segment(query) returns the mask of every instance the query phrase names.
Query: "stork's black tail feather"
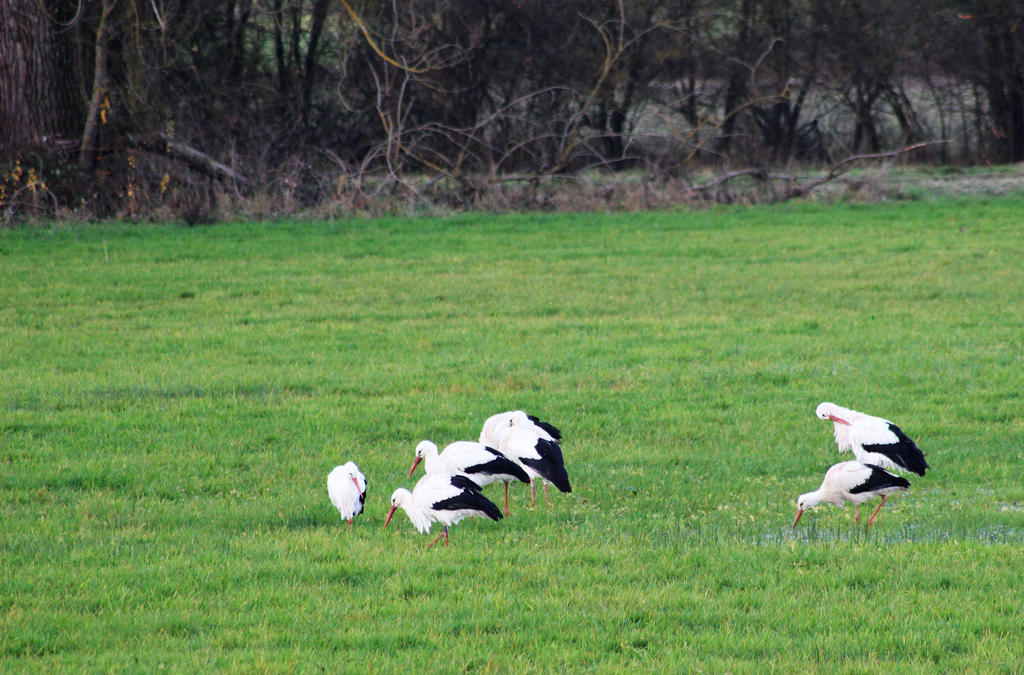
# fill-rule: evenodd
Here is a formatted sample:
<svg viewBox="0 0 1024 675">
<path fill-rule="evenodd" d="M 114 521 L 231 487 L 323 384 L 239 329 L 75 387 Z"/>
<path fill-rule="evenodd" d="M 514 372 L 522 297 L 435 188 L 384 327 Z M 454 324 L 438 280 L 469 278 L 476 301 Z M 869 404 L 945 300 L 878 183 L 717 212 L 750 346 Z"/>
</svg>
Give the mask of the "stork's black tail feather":
<svg viewBox="0 0 1024 675">
<path fill-rule="evenodd" d="M 436 503 L 433 508 L 443 510 L 455 510 L 468 509 L 478 511 L 490 519 L 497 521 L 502 519 L 503 515 L 500 509 L 480 492 L 479 486 L 470 479 L 464 476 L 451 476 L 452 485 L 462 490 L 459 494 Z"/>
<path fill-rule="evenodd" d="M 504 475 L 511 476 L 524 483 L 529 483 L 529 477 L 523 469 L 517 464 L 496 450 L 492 448 L 485 446 L 485 450 L 492 454 L 492 460 L 466 467 L 464 471 L 471 476 L 478 474 L 489 475 L 495 475 L 499 474 Z"/>
<path fill-rule="evenodd" d="M 922 452 L 913 440 L 908 437 L 896 424 L 889 423 L 889 429 L 898 439 L 897 443 L 883 444 L 863 444 L 864 451 L 881 454 L 887 457 L 894 463 L 905 470 L 924 476 L 927 469 L 930 468 Z"/>
<path fill-rule="evenodd" d="M 909 481 L 901 476 L 896 475 L 877 466 L 872 464 L 865 464 L 871 471 L 867 480 L 861 484 L 850 490 L 851 495 L 864 492 L 871 492 L 888 488 L 901 489 L 908 489 L 910 485 Z"/>
<path fill-rule="evenodd" d="M 572 490 L 567 472 L 565 468 L 562 453 L 560 447 L 557 443 L 539 438 L 535 447 L 541 459 L 531 459 L 527 458 L 521 459 L 522 463 L 532 468 L 545 479 L 553 484 L 561 491 L 567 493 L 572 492 Z"/>
<path fill-rule="evenodd" d="M 495 504 L 478 492 L 477 494 L 480 499 L 477 509 L 489 518 L 495 521 L 499 521 L 503 518 L 503 514 L 497 505 Z"/>
</svg>

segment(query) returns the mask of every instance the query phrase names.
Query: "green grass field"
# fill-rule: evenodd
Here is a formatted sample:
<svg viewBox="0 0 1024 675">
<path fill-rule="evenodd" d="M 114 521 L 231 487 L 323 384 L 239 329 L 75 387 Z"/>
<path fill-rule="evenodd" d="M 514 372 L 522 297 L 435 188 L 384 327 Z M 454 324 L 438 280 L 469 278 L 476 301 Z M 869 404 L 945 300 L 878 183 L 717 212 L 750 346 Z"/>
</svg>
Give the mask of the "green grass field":
<svg viewBox="0 0 1024 675">
<path fill-rule="evenodd" d="M 799 205 L 648 214 L 495 216 L 316 223 L 228 224 L 202 228 L 121 224 L 0 230 L 0 665 L 1 671 L 470 672 L 878 672 L 1020 671 L 1024 654 L 1024 508 L 1022 390 L 1024 343 L 1024 197 L 870 205 Z M 512 515 L 499 523 L 473 519 L 451 528 L 451 546 L 428 549 L 402 512 L 383 530 L 391 491 L 405 485 L 417 441 L 475 440 L 488 414 L 521 407 L 561 426 L 573 492 L 531 509 L 524 486 L 513 487 Z M 869 533 L 854 525 L 852 508 L 817 507 L 792 528 L 796 495 L 817 488 L 827 466 L 844 459 L 814 408 L 825 400 L 891 418 L 918 442 L 934 469 L 888 503 Z M 330 505 L 324 484 L 331 467 L 355 459 L 370 479 L 366 509 L 350 530 Z"/>
</svg>

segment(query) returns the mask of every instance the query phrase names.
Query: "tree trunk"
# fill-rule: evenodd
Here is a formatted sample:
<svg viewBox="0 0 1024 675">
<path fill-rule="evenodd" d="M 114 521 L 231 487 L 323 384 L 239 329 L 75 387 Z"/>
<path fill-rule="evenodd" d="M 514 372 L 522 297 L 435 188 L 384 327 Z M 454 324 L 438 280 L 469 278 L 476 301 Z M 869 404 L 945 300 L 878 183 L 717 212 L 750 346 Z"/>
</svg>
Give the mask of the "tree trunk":
<svg viewBox="0 0 1024 675">
<path fill-rule="evenodd" d="M 997 162 L 1018 162 L 1024 159 L 1024 47 L 1017 32 L 1021 19 L 1019 11 L 1011 4 L 996 3 L 992 17 L 985 28 L 983 66 L 985 74 L 982 83 L 987 91 L 991 121 L 996 135 L 994 143 Z"/>
<path fill-rule="evenodd" d="M 232 81 L 238 82 L 243 79 L 247 57 L 245 39 L 249 19 L 252 12 L 252 0 L 245 0 L 237 6 L 237 13 L 235 3 L 230 3 L 227 21 L 229 28 L 229 37 L 228 46 L 230 57 L 230 64 L 229 73 Z"/>
<path fill-rule="evenodd" d="M 95 56 L 92 92 L 80 144 L 79 167 L 83 169 L 91 169 L 95 166 L 97 150 L 97 141 L 100 124 L 107 120 L 102 119 L 104 105 L 109 103 L 107 99 L 109 95 L 107 67 L 107 48 L 110 31 L 110 15 L 117 0 L 103 0 L 103 7 L 95 38 Z"/>
<path fill-rule="evenodd" d="M 317 52 L 326 17 L 328 5 L 327 0 L 315 0 L 313 8 L 312 24 L 308 41 L 308 45 L 303 68 L 300 117 L 303 127 L 309 127 L 309 115 L 312 103 L 314 80 L 315 76 Z"/>
<path fill-rule="evenodd" d="M 723 109 L 723 120 L 720 136 L 717 141 L 716 150 L 724 156 L 728 158 L 737 124 L 737 118 L 744 104 L 748 102 L 749 90 L 746 84 L 751 74 L 745 64 L 745 57 L 752 47 L 752 43 L 757 6 L 756 0 L 742 0 L 735 43 L 736 47 L 734 58 L 728 67 L 728 80 Z"/>
<path fill-rule="evenodd" d="M 278 95 L 285 100 L 290 94 L 290 80 L 283 35 L 284 31 L 283 26 L 284 22 L 282 0 L 274 0 L 272 7 L 273 31 L 273 38 L 278 87 Z"/>
<path fill-rule="evenodd" d="M 25 152 L 57 147 L 59 142 L 76 136 L 76 122 L 81 108 L 76 102 L 72 60 L 68 42 L 68 31 L 57 32 L 42 2 L 34 0 L 0 0 L 0 160 L 13 160 L 21 157 Z"/>
</svg>

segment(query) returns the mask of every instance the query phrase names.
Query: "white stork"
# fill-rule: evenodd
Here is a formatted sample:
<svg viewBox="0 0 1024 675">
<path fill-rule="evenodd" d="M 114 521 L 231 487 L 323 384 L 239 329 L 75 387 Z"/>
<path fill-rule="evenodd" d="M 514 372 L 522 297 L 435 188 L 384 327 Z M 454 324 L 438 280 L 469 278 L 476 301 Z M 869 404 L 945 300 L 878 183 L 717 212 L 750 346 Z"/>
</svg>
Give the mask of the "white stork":
<svg viewBox="0 0 1024 675">
<path fill-rule="evenodd" d="M 572 491 L 559 444 L 553 438 L 551 434 L 535 424 L 524 411 L 514 411 L 507 414 L 507 426 L 498 426 L 493 432 L 493 437 L 497 439 L 497 449 L 507 457 L 520 464 L 530 478 L 531 496 L 531 505 L 535 504 L 534 480 L 538 477 L 542 478 L 546 503 L 550 503 L 547 490 L 547 483 L 551 482 L 561 491 L 567 493 Z"/>
<path fill-rule="evenodd" d="M 499 429 L 510 426 L 516 421 L 523 425 L 524 415 L 527 422 L 537 428 L 539 436 L 551 441 L 560 442 L 562 438 L 561 431 L 556 427 L 520 410 L 514 410 L 493 415 L 486 420 L 482 428 L 479 442 L 496 448 L 498 442 L 497 433 Z"/>
<path fill-rule="evenodd" d="M 921 450 L 899 427 L 887 420 L 849 409 L 824 401 L 816 407 L 816 417 L 834 422 L 835 438 L 840 452 L 852 450 L 855 457 L 861 462 L 899 471 L 909 471 L 923 476 L 929 467 Z"/>
<path fill-rule="evenodd" d="M 397 507 L 404 509 L 416 529 L 422 533 L 428 533 L 433 522 L 440 522 L 444 530 L 426 548 L 433 546 L 442 536 L 448 546 L 448 527 L 467 517 L 487 517 L 497 521 L 503 517 L 499 508 L 480 493 L 476 484 L 467 477 L 447 474 L 429 474 L 420 479 L 412 491 L 402 488 L 395 490 L 391 498 L 391 508 L 383 527 L 387 527 Z"/>
<path fill-rule="evenodd" d="M 343 519 L 347 519 L 351 527 L 354 517 L 363 511 L 367 484 L 366 478 L 354 462 L 350 461 L 343 465 L 336 466 L 329 474 L 327 480 L 327 487 L 330 500 Z"/>
<path fill-rule="evenodd" d="M 800 495 L 797 501 L 798 510 L 794 522 L 795 527 L 805 510 L 822 503 L 842 506 L 847 502 L 852 502 L 855 506 L 855 521 L 859 523 L 859 505 L 877 496 L 882 498 L 879 504 L 869 519 L 867 529 L 872 525 L 878 512 L 885 503 L 887 495 L 908 489 L 911 485 L 905 478 L 893 474 L 875 465 L 863 463 L 859 461 L 845 461 L 834 465 L 828 469 L 818 490 Z"/>
<path fill-rule="evenodd" d="M 508 502 L 508 483 L 513 480 L 529 483 L 530 479 L 527 473 L 516 463 L 493 448 L 480 443 L 468 441 L 457 441 L 448 445 L 439 454 L 437 445 L 428 440 L 422 440 L 415 449 L 415 460 L 408 474 L 410 478 L 419 464 L 423 460 L 426 474 L 448 473 L 454 475 L 464 475 L 481 487 L 497 481 L 505 482 L 505 515 L 509 515 Z"/>
</svg>

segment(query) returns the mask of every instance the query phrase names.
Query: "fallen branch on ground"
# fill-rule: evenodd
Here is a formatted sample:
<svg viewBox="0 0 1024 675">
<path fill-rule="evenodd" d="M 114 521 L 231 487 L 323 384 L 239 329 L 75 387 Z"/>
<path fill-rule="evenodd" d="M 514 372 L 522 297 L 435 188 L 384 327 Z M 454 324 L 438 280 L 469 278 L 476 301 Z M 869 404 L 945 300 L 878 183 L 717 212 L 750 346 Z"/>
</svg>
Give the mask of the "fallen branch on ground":
<svg viewBox="0 0 1024 675">
<path fill-rule="evenodd" d="M 779 202 L 805 196 L 823 185 L 837 180 L 861 162 L 891 158 L 915 150 L 929 146 L 948 143 L 948 139 L 918 143 L 895 150 L 886 152 L 852 155 L 832 165 L 826 173 L 812 177 L 802 177 L 790 174 L 772 173 L 764 169 L 746 169 L 727 172 L 701 184 L 692 186 L 687 190 L 687 194 L 698 194 L 725 184 L 737 178 L 751 176 L 762 182 L 780 181 L 788 183 L 792 186 L 782 195 L 774 201 Z"/>
<path fill-rule="evenodd" d="M 247 182 L 246 178 L 230 167 L 216 160 L 205 153 L 182 143 L 172 140 L 165 135 L 157 133 L 143 137 L 129 137 L 135 146 L 141 150 L 162 154 L 183 162 L 195 170 L 214 177 L 223 178 L 242 183 Z"/>
</svg>

